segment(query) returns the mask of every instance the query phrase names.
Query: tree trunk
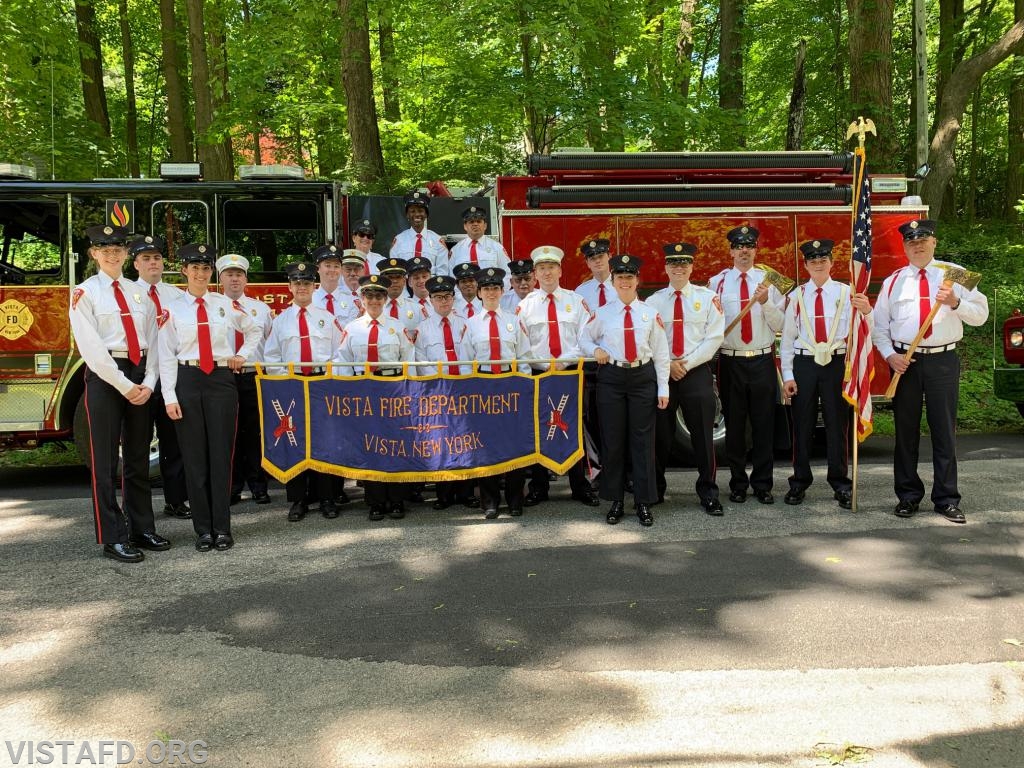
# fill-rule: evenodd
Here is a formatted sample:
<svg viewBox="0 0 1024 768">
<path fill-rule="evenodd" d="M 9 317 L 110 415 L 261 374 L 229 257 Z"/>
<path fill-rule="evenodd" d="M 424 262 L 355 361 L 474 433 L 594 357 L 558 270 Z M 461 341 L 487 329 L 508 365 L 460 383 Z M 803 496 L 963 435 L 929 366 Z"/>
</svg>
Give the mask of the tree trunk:
<svg viewBox="0 0 1024 768">
<path fill-rule="evenodd" d="M 964 24 L 964 0 L 939 0 L 939 40 L 935 58 L 936 79 L 935 83 L 935 104 L 941 101 L 945 87 L 954 69 L 963 59 L 966 50 L 958 40 Z"/>
<path fill-rule="evenodd" d="M 665 77 L 661 51 L 661 43 L 664 32 L 663 16 L 664 12 L 664 0 L 645 0 L 644 9 L 644 25 L 645 35 L 649 35 L 649 43 L 645 62 L 647 87 L 652 104 L 663 104 L 665 100 Z M 667 136 L 669 126 L 665 111 L 651 116 L 653 149 L 663 151 L 671 149 Z"/>
<path fill-rule="evenodd" d="M 675 117 L 665 124 L 663 142 L 665 151 L 684 151 L 687 139 L 686 124 L 683 119 L 689 99 L 690 83 L 693 71 L 692 57 L 694 48 L 694 20 L 696 0 L 680 0 L 680 22 L 675 43 L 674 64 L 670 78 L 671 93 L 668 98 L 674 98 L 676 102 Z"/>
<path fill-rule="evenodd" d="M 209 59 L 211 83 L 211 97 L 214 120 L 218 114 L 228 109 L 230 104 L 229 85 L 229 69 L 227 55 L 227 44 L 225 22 L 217 3 L 213 2 L 207 7 L 205 28 L 207 33 L 207 52 Z M 215 146 L 223 179 L 234 179 L 234 156 L 231 135 L 228 129 L 224 128 L 220 139 Z"/>
<path fill-rule="evenodd" d="M 130 177 L 138 178 L 141 174 L 139 158 L 136 96 L 134 82 L 134 52 L 128 15 L 127 0 L 119 0 L 119 16 L 122 44 L 126 94 L 126 142 L 128 166 L 128 172 Z"/>
<path fill-rule="evenodd" d="M 378 185 L 383 183 L 385 175 L 374 94 L 369 41 L 368 9 L 366 0 L 338 0 L 337 7 L 343 27 L 341 50 L 341 67 L 347 107 L 347 125 L 352 147 L 352 161 L 355 177 L 364 184 Z"/>
<path fill-rule="evenodd" d="M 1023 218 L 1016 208 L 1024 199 L 1024 55 L 1017 53 L 1014 70 L 1017 74 L 1011 79 L 1009 96 L 1008 139 L 1008 155 L 1005 208 L 1005 215 L 1009 220 L 1019 222 Z M 1019 23 L 1024 22 L 1024 0 L 1015 0 L 1015 21 Z"/>
<path fill-rule="evenodd" d="M 726 113 L 721 138 L 721 150 L 742 149 L 745 145 L 745 131 L 743 123 L 744 97 L 744 0 L 720 0 L 719 6 L 721 27 L 719 57 L 719 107 Z"/>
<path fill-rule="evenodd" d="M 186 0 L 189 26 L 189 42 L 192 64 L 192 82 L 195 99 L 195 112 L 198 158 L 203 164 L 205 178 L 213 180 L 227 180 L 233 178 L 233 169 L 230 154 L 226 151 L 224 142 L 218 140 L 211 130 L 214 118 L 214 102 L 220 96 L 213 91 L 220 89 L 220 85 L 213 82 L 213 68 L 217 67 L 209 55 L 205 21 L 204 0 Z"/>
<path fill-rule="evenodd" d="M 189 106 L 185 85 L 186 61 L 181 45 L 175 8 L 175 0 L 159 0 L 161 25 L 162 70 L 166 89 L 170 160 L 176 162 L 188 162 L 194 159 L 193 136 Z"/>
<path fill-rule="evenodd" d="M 111 130 L 103 77 L 102 53 L 97 29 L 95 10 L 92 0 L 76 0 L 75 7 L 76 23 L 79 43 L 78 48 L 82 79 L 82 86 L 86 116 L 98 126 L 100 134 L 108 140 L 111 136 Z"/>
<path fill-rule="evenodd" d="M 957 66 L 952 73 L 936 111 L 936 128 L 930 144 L 929 161 L 931 172 L 924 180 L 922 194 L 925 203 L 929 205 L 932 218 L 940 218 L 943 211 L 943 194 L 956 172 L 955 147 L 967 102 L 985 74 L 1008 57 L 1024 51 L 1024 19 L 1016 23 L 988 48 Z"/>
<path fill-rule="evenodd" d="M 832 74 L 834 78 L 835 94 L 847 94 L 846 77 L 847 63 L 842 42 L 844 30 L 843 7 L 843 0 L 835 0 L 833 8 L 834 14 L 832 21 L 832 42 L 834 53 L 834 59 L 832 63 Z M 849 121 L 845 120 L 847 112 L 845 109 L 840 110 L 841 98 L 837 98 L 832 102 L 836 105 L 832 118 L 833 126 L 834 146 L 843 146 Z"/>
<path fill-rule="evenodd" d="M 900 167 L 900 142 L 895 130 L 892 113 L 892 33 L 894 0 L 847 0 L 849 19 L 850 81 L 850 120 L 861 116 L 874 121 L 879 136 L 873 154 L 873 163 L 877 168 L 889 169 Z"/>
<path fill-rule="evenodd" d="M 789 117 L 787 126 L 786 151 L 797 151 L 801 149 L 803 132 L 806 95 L 805 62 L 808 42 L 804 39 L 800 39 L 798 46 L 796 58 L 794 80 L 789 109 Z"/>
<path fill-rule="evenodd" d="M 981 104 L 982 90 L 980 85 L 974 91 L 971 108 L 970 148 L 968 155 L 968 181 L 967 185 L 968 193 L 965 200 L 965 218 L 968 225 L 973 225 L 976 218 L 977 210 L 975 190 L 977 190 L 978 128 L 979 113 Z"/>
<path fill-rule="evenodd" d="M 398 62 L 395 46 L 392 8 L 388 0 L 384 0 L 379 4 L 378 15 L 378 46 L 381 65 L 381 88 L 383 100 L 384 118 L 390 122 L 400 122 L 401 116 L 399 95 Z"/>
</svg>

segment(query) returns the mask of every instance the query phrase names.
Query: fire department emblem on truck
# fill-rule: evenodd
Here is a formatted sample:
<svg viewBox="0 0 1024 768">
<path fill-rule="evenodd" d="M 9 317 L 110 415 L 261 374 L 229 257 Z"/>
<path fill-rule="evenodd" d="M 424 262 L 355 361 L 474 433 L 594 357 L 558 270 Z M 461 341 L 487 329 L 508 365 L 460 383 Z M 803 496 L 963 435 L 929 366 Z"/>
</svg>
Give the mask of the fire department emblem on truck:
<svg viewBox="0 0 1024 768">
<path fill-rule="evenodd" d="M 0 337 L 12 341 L 20 338 L 28 333 L 34 322 L 34 317 L 28 307 L 16 300 L 11 299 L 0 305 L 0 315 L 3 321 L 0 327 Z"/>
</svg>

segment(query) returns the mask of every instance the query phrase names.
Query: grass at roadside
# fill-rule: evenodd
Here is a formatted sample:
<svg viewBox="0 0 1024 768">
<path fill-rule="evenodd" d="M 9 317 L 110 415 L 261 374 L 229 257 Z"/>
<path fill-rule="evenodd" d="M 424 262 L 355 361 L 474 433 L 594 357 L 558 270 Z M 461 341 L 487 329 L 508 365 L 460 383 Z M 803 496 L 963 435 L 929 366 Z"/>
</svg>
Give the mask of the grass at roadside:
<svg viewBox="0 0 1024 768">
<path fill-rule="evenodd" d="M 83 464 L 74 445 L 62 443 L 50 443 L 35 449 L 27 450 L 16 450 L 0 452 L 0 468 L 77 466 Z"/>
</svg>

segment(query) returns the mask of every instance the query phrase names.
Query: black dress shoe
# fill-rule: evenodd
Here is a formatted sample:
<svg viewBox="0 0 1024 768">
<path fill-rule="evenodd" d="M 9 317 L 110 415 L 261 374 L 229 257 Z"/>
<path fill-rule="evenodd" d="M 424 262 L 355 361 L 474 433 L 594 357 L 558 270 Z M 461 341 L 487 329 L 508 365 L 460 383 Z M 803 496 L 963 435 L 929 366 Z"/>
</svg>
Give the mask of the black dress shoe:
<svg viewBox="0 0 1024 768">
<path fill-rule="evenodd" d="M 134 536 L 131 541 L 131 545 L 136 548 L 145 549 L 153 551 L 164 551 L 171 548 L 171 542 L 165 538 L 159 535 L 155 533 L 141 533 Z"/>
<path fill-rule="evenodd" d="M 708 515 L 715 516 L 724 516 L 723 508 L 718 498 L 708 498 L 701 501 L 701 506 Z"/>
<path fill-rule="evenodd" d="M 606 522 L 610 525 L 615 525 L 620 521 L 624 514 L 624 505 L 623 501 L 614 501 L 606 516 Z"/>
<path fill-rule="evenodd" d="M 424 497 L 422 492 L 415 491 L 408 494 L 407 500 L 413 503 L 424 503 Z"/>
<path fill-rule="evenodd" d="M 784 503 L 788 505 L 801 505 L 805 498 L 805 491 L 791 488 L 786 494 L 784 498 Z"/>
<path fill-rule="evenodd" d="M 852 492 L 841 490 L 834 493 L 834 497 L 837 502 L 839 507 L 843 509 L 852 509 Z"/>
<path fill-rule="evenodd" d="M 337 518 L 339 514 L 333 501 L 321 501 L 319 505 L 319 509 L 324 518 L 331 519 Z"/>
<path fill-rule="evenodd" d="M 129 543 L 116 543 L 103 545 L 103 553 L 105 557 L 121 562 L 128 563 L 136 563 L 144 561 L 144 554 Z"/>
<path fill-rule="evenodd" d="M 485 510 L 484 517 L 489 520 L 497 519 L 499 515 L 499 509 L 495 506 L 493 507 L 489 507 Z"/>
<path fill-rule="evenodd" d="M 308 506 L 303 502 L 297 501 L 292 503 L 288 515 L 288 522 L 296 522 L 301 520 L 308 512 Z"/>
<path fill-rule="evenodd" d="M 896 506 L 894 510 L 894 515 L 903 518 L 909 518 L 917 512 L 919 507 L 919 503 L 906 500 L 901 500 Z"/>
<path fill-rule="evenodd" d="M 218 533 L 214 538 L 213 546 L 220 551 L 224 551 L 233 547 L 234 543 L 232 536 L 230 534 L 222 533 Z"/>
<path fill-rule="evenodd" d="M 192 519 L 191 511 L 187 504 L 172 505 L 168 503 L 169 504 L 165 504 L 164 512 L 169 516 L 181 519 Z"/>
<path fill-rule="evenodd" d="M 239 504 L 242 500 L 241 493 L 231 493 L 229 501 L 229 505 L 234 505 Z"/>
<path fill-rule="evenodd" d="M 458 499 L 458 501 L 464 506 L 471 509 L 476 509 L 480 507 L 480 503 L 479 499 L 475 496 L 466 496 Z"/>
<path fill-rule="evenodd" d="M 196 551 L 207 552 L 211 550 L 213 546 L 213 536 L 210 534 L 203 534 L 198 537 L 195 544 Z"/>
<path fill-rule="evenodd" d="M 654 521 L 653 515 L 648 504 L 637 504 L 636 512 L 640 525 L 644 527 L 649 527 L 653 525 Z"/>
<path fill-rule="evenodd" d="M 392 519 L 401 519 L 405 517 L 404 505 L 401 501 L 397 503 L 392 503 L 388 512 L 388 516 Z"/>
<path fill-rule="evenodd" d="M 571 496 L 572 499 L 580 502 L 587 506 L 594 507 L 600 506 L 601 502 L 597 495 L 592 490 L 585 490 L 578 493 L 573 493 Z"/>
<path fill-rule="evenodd" d="M 523 511 L 522 508 L 510 508 L 509 511 L 510 516 L 515 517 L 519 517 L 523 515 Z"/>
<path fill-rule="evenodd" d="M 738 503 L 743 503 L 746 501 L 747 495 L 746 491 L 739 491 L 735 490 L 730 492 L 729 499 L 731 502 Z"/>
<path fill-rule="evenodd" d="M 960 524 L 966 523 L 966 517 L 960 508 L 957 505 L 948 504 L 944 505 L 936 505 L 935 512 L 941 515 L 948 521 Z"/>
<path fill-rule="evenodd" d="M 439 498 L 434 501 L 432 505 L 432 509 L 437 510 L 443 510 L 448 508 L 451 506 L 451 502 Z"/>
<path fill-rule="evenodd" d="M 523 506 L 526 507 L 532 507 L 549 500 L 548 492 L 541 492 L 529 491 L 524 499 Z"/>
<path fill-rule="evenodd" d="M 382 521 L 385 517 L 385 511 L 383 505 L 378 504 L 370 505 L 368 519 L 372 521 Z"/>
<path fill-rule="evenodd" d="M 771 492 L 767 490 L 755 490 L 754 494 L 758 501 L 763 504 L 774 504 L 774 498 Z"/>
<path fill-rule="evenodd" d="M 334 501 L 336 506 L 341 506 L 350 503 L 350 499 L 346 492 L 342 488 L 338 493 Z"/>
<path fill-rule="evenodd" d="M 253 492 L 252 499 L 254 503 L 262 505 L 269 504 L 272 500 L 269 494 L 265 490 L 260 492 Z"/>
</svg>

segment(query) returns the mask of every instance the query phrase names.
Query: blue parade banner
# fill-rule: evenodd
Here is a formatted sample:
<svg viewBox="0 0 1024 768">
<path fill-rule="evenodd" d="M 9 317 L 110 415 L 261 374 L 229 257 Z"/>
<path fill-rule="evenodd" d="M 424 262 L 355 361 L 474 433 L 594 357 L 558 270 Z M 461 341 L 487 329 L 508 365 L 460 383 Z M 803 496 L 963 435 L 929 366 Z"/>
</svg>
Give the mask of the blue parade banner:
<svg viewBox="0 0 1024 768">
<path fill-rule="evenodd" d="M 357 479 L 402 482 L 462 480 L 491 475 L 538 463 L 562 474 L 583 456 L 582 397 L 582 371 L 570 370 L 535 376 L 513 373 L 491 376 L 370 377 L 366 376 L 261 376 L 257 378 L 263 434 L 263 467 L 283 483 L 307 468 Z"/>
</svg>

